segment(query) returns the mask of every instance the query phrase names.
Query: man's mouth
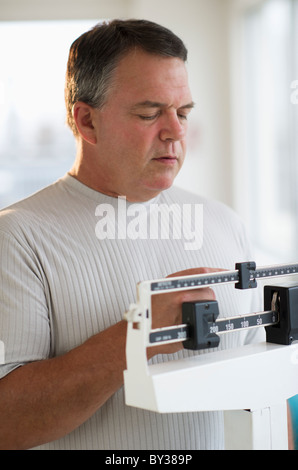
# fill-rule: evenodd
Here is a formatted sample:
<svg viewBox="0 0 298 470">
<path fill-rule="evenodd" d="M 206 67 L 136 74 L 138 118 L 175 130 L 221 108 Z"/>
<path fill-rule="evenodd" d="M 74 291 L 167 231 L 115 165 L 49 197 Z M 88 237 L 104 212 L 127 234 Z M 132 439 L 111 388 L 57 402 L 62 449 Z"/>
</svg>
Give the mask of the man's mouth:
<svg viewBox="0 0 298 470">
<path fill-rule="evenodd" d="M 166 156 L 162 156 L 157 158 L 152 159 L 160 163 L 167 164 L 173 164 L 177 162 L 177 160 L 178 160 L 176 156 L 168 155 L 164 155 Z"/>
</svg>

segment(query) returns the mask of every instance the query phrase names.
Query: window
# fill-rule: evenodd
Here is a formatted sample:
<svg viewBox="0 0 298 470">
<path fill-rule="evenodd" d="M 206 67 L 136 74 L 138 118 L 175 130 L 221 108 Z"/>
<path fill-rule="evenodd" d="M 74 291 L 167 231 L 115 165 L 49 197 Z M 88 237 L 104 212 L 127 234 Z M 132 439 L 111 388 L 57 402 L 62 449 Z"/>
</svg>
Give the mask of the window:
<svg viewBox="0 0 298 470">
<path fill-rule="evenodd" d="M 0 209 L 34 192 L 57 179 L 70 169 L 75 156 L 75 142 L 72 134 L 65 124 L 64 81 L 69 48 L 74 39 L 98 22 L 94 20 L 78 21 L 4 22 L 0 23 L 0 41 L 2 45 L 0 55 Z"/>
<path fill-rule="evenodd" d="M 273 262 L 296 262 L 298 257 L 298 106 L 295 102 L 294 89 L 298 83 L 298 58 L 297 54 L 298 4 L 298 0 L 267 0 L 257 7 L 248 10 L 245 15 L 244 26 L 244 59 L 245 143 L 246 149 L 245 156 L 246 176 L 247 180 L 245 200 L 252 239 L 263 255 L 263 259 L 269 259 Z M 297 87 L 296 100 L 298 95 Z"/>
</svg>

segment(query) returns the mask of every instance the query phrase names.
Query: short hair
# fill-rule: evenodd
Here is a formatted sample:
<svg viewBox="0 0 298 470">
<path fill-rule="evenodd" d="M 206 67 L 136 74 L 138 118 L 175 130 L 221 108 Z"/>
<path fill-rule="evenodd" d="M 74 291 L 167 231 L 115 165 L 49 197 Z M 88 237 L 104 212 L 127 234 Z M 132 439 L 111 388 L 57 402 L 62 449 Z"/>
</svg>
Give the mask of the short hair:
<svg viewBox="0 0 298 470">
<path fill-rule="evenodd" d="M 75 136 L 78 134 L 72 112 L 74 103 L 81 101 L 95 108 L 100 108 L 104 105 L 114 72 L 120 60 L 133 49 L 139 48 L 151 54 L 162 56 L 179 58 L 183 61 L 187 62 L 187 50 L 181 39 L 168 29 L 155 23 L 145 20 L 116 20 L 98 24 L 75 40 L 71 46 L 67 65 L 65 89 L 65 99 L 67 114 L 67 123 L 72 130 Z"/>
</svg>

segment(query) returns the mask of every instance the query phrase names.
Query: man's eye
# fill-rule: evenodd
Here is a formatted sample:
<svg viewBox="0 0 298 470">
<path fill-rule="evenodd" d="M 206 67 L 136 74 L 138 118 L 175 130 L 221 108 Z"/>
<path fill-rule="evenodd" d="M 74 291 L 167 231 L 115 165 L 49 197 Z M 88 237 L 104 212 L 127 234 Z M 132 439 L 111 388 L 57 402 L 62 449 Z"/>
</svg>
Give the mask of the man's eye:
<svg viewBox="0 0 298 470">
<path fill-rule="evenodd" d="M 139 115 L 139 119 L 140 118 L 143 120 L 153 120 L 158 117 L 159 114 L 157 113 L 158 114 L 150 115 Z"/>
</svg>

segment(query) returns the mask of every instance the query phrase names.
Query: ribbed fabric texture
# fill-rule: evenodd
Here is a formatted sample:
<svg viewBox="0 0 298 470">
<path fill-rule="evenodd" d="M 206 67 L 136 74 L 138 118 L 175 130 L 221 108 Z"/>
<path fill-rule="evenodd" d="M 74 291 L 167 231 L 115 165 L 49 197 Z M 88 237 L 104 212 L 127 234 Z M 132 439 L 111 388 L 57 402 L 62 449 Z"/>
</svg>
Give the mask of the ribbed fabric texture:
<svg viewBox="0 0 298 470">
<path fill-rule="evenodd" d="M 4 341 L 6 365 L 0 366 L 0 378 L 25 363 L 60 355 L 79 345 L 88 338 L 121 320 L 130 303 L 135 302 L 137 281 L 160 278 L 184 269 L 203 266 L 234 269 L 235 263 L 252 259 L 242 224 L 230 209 L 219 203 L 211 202 L 176 188 L 163 192 L 155 200 L 141 205 L 146 221 L 142 227 L 134 227 L 134 234 L 140 229 L 140 236 L 135 239 L 125 237 L 125 218 L 118 200 L 101 194 L 85 186 L 67 174 L 56 183 L 0 213 L 0 252 L 1 260 L 0 283 L 0 340 Z M 188 413 L 162 415 L 126 406 L 122 388 L 89 420 L 64 438 L 39 447 L 39 449 L 149 449 L 153 450 L 206 449 L 219 449 L 223 447 L 223 419 L 221 413 Z M 203 204 L 203 222 L 198 229 L 203 231 L 203 244 L 198 250 L 185 250 L 185 239 L 148 239 L 150 211 L 162 204 L 178 204 Z M 215 288 L 221 316 L 230 316 L 263 309 L 260 305 L 254 305 L 256 292 L 235 290 L 233 286 L 224 285 Z M 99 239 L 97 235 L 105 218 L 98 215 L 101 208 L 113 207 L 116 221 L 116 239 Z M 224 335 L 219 348 L 235 347 L 253 339 L 254 332 Z M 174 357 L 182 357 L 194 353 L 183 351 Z M 172 358 L 157 356 L 153 361 L 168 360 Z M 126 203 L 126 210 L 132 210 L 138 207 Z M 99 357 L 98 368 L 103 359 Z"/>
</svg>

